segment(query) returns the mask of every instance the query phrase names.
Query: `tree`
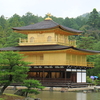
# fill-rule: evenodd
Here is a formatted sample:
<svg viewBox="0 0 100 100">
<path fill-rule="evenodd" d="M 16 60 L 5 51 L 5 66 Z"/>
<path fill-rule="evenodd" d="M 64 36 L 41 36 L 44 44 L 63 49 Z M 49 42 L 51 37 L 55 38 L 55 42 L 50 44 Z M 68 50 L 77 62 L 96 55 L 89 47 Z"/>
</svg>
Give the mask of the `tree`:
<svg viewBox="0 0 100 100">
<path fill-rule="evenodd" d="M 79 29 L 83 31 L 82 35 L 86 37 L 92 36 L 93 37 L 97 40 L 100 40 L 100 29 L 96 28 L 91 27 L 93 26 L 86 25 L 84 25 Z"/>
<path fill-rule="evenodd" d="M 33 24 L 38 22 L 38 17 L 29 12 L 26 13 L 26 14 L 21 17 L 21 20 L 26 24 L 24 25 L 28 25 Z"/>
<path fill-rule="evenodd" d="M 87 37 L 83 37 L 83 36 L 79 38 L 81 39 L 77 41 L 77 44 L 78 48 L 86 49 L 91 50 L 95 49 L 93 47 L 94 43 L 95 45 L 96 39 L 95 41 L 94 37 L 91 36 Z"/>
<path fill-rule="evenodd" d="M 79 28 L 80 28 L 84 25 L 86 24 L 86 18 L 85 18 L 81 16 L 78 17 L 74 19 Z"/>
<path fill-rule="evenodd" d="M 70 18 L 66 17 L 63 23 L 64 26 L 72 28 L 77 29 L 79 28 L 77 24 L 73 18 Z"/>
<path fill-rule="evenodd" d="M 0 18 L 0 24 L 4 30 L 5 26 L 7 29 L 6 25 L 7 27 L 7 22 L 4 16 L 2 15 Z"/>
<path fill-rule="evenodd" d="M 98 42 L 93 45 L 95 46 L 93 46 L 95 50 L 100 51 L 100 41 L 98 41 Z"/>
<path fill-rule="evenodd" d="M 87 75 L 90 76 L 98 76 L 100 79 L 100 55 L 95 55 L 93 56 L 94 55 L 88 57 L 90 62 L 92 62 L 93 60 L 95 67 L 92 69 L 88 69 L 87 71 Z"/>
<path fill-rule="evenodd" d="M 6 88 L 10 85 L 11 85 L 11 83 L 23 82 L 26 78 L 27 76 L 27 72 L 29 71 L 29 67 L 26 66 L 30 63 L 22 61 L 23 55 L 18 53 L 19 52 L 7 51 L 5 52 L 1 52 L 0 55 L 0 86 L 2 86 L 0 93 L 1 94 L 3 93 Z"/>
<path fill-rule="evenodd" d="M 25 25 L 23 21 L 22 21 L 20 16 L 16 14 L 15 14 L 10 18 L 8 20 L 10 28 L 11 27 L 17 27 L 24 26 Z"/>
<path fill-rule="evenodd" d="M 28 95 L 28 94 L 32 93 L 37 94 L 39 94 L 39 91 L 36 89 L 43 89 L 44 88 L 38 80 L 31 79 L 33 80 L 30 79 L 28 80 L 24 80 L 23 84 L 22 85 L 22 86 L 26 86 L 27 88 L 26 89 L 22 89 L 22 90 L 24 94 L 23 95 L 27 97 Z"/>
<path fill-rule="evenodd" d="M 94 8 L 92 12 L 91 12 L 87 23 L 91 26 L 94 27 L 98 27 L 98 26 L 100 23 L 99 19 L 100 20 L 99 14 L 95 8 Z"/>
</svg>

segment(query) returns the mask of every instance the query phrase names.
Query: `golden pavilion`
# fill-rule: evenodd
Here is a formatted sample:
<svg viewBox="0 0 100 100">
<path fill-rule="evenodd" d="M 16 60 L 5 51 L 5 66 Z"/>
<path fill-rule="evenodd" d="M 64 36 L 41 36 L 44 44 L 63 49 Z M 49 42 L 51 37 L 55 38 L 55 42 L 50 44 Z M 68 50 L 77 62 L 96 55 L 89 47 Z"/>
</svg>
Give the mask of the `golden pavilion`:
<svg viewBox="0 0 100 100">
<path fill-rule="evenodd" d="M 39 80 L 45 86 L 68 86 L 68 83 L 82 84 L 86 84 L 86 70 L 90 68 L 93 68 L 94 66 L 93 62 L 87 62 L 87 55 L 91 55 L 100 54 L 100 51 L 96 51 L 81 49 L 77 48 L 76 41 L 77 40 L 71 40 L 70 41 L 69 36 L 75 35 L 79 35 L 83 32 L 81 31 L 66 27 L 55 22 L 49 17 L 47 17 L 44 21 L 30 25 L 21 27 L 17 27 L 11 28 L 15 31 L 14 32 L 25 34 L 27 35 L 27 39 L 24 39 L 20 38 L 19 41 L 19 46 L 12 47 L 0 48 L 0 50 L 5 51 L 13 50 L 14 51 L 19 51 L 19 53 L 23 54 L 26 56 L 23 60 L 32 63 L 28 66 L 30 67 L 30 71 L 28 73 L 28 78 Z"/>
</svg>

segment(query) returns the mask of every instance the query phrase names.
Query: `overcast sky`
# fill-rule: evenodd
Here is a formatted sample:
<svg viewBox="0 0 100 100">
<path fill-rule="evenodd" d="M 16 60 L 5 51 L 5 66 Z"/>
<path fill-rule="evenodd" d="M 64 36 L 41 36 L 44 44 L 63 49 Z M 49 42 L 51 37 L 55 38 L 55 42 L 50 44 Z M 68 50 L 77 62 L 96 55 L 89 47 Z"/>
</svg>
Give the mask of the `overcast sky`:
<svg viewBox="0 0 100 100">
<path fill-rule="evenodd" d="M 98 10 L 96 11 L 100 11 L 100 0 L 0 0 L 0 16 L 3 15 L 6 17 L 10 17 L 14 15 L 15 13 L 21 16 L 24 15 L 26 14 L 24 13 L 30 12 L 34 14 L 35 15 L 41 16 L 44 17 L 48 12 L 52 14 L 54 16 L 59 17 L 63 17 L 63 18 L 67 17 L 72 18 L 72 17 L 74 18 L 85 13 L 90 12 L 95 8 Z"/>
</svg>

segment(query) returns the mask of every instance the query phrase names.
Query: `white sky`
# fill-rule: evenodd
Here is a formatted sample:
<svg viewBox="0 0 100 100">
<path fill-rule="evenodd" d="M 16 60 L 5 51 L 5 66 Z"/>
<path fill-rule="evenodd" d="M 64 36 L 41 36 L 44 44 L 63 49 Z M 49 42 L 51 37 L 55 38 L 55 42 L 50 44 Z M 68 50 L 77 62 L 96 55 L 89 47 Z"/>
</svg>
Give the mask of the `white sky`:
<svg viewBox="0 0 100 100">
<path fill-rule="evenodd" d="M 67 17 L 71 18 L 74 17 L 74 18 L 85 13 L 90 12 L 95 8 L 98 10 L 96 11 L 100 11 L 100 0 L 0 0 L 0 16 L 3 15 L 6 17 L 10 17 L 14 15 L 15 13 L 21 16 L 24 15 L 26 14 L 24 13 L 30 12 L 34 14 L 35 15 L 41 16 L 44 17 L 48 12 L 52 14 L 54 16 L 59 17 L 63 17 L 63 18 Z"/>
</svg>

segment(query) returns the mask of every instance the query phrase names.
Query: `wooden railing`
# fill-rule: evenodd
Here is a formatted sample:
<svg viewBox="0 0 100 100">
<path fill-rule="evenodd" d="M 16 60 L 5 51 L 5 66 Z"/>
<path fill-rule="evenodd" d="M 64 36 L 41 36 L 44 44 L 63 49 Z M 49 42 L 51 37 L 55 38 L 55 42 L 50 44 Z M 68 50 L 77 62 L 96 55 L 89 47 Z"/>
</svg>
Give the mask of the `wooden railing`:
<svg viewBox="0 0 100 100">
<path fill-rule="evenodd" d="M 59 66 L 64 65 L 78 66 L 83 66 L 90 67 L 94 67 L 94 63 L 92 62 L 77 62 L 69 61 L 71 62 L 67 61 L 62 61 L 64 62 L 60 61 L 45 61 L 39 60 L 41 61 L 36 60 L 38 61 L 34 61 L 34 63 L 30 65 L 59 65 L 57 66 L 61 65 Z"/>
<path fill-rule="evenodd" d="M 68 40 L 58 39 L 58 40 L 54 38 L 51 39 L 51 41 L 49 41 L 46 39 L 41 38 L 43 39 L 35 39 L 32 41 L 27 40 L 29 39 L 21 39 L 20 37 L 19 41 L 19 45 L 41 45 L 45 44 L 43 45 L 48 44 L 60 44 L 68 46 L 75 46 L 76 48 L 76 40 Z"/>
<path fill-rule="evenodd" d="M 87 62 L 87 66 L 90 67 L 88 66 L 94 67 L 94 62 Z"/>
</svg>

